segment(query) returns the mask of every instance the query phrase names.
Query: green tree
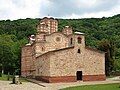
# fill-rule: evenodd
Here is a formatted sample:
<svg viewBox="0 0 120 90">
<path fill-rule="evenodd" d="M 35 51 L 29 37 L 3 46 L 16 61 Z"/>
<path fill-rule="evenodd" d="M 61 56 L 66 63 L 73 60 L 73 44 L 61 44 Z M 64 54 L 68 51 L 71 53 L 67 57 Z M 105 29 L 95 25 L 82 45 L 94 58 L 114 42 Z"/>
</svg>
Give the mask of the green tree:
<svg viewBox="0 0 120 90">
<path fill-rule="evenodd" d="M 11 73 L 15 70 L 14 69 L 13 65 L 15 65 L 15 62 L 18 58 L 16 54 L 15 53 L 14 47 L 15 45 L 14 41 L 16 41 L 15 38 L 17 38 L 13 35 L 7 35 L 3 34 L 5 35 L 0 35 L 0 63 L 2 66 L 2 71 L 6 71 L 4 73 L 12 72 Z"/>
<path fill-rule="evenodd" d="M 114 41 L 110 39 L 111 40 L 103 39 L 104 40 L 100 41 L 99 45 L 99 49 L 103 51 L 105 51 L 105 65 L 106 75 L 110 75 L 110 74 L 112 71 L 114 67 L 114 63 L 115 57 L 114 59 L 115 55 L 115 46 Z"/>
</svg>

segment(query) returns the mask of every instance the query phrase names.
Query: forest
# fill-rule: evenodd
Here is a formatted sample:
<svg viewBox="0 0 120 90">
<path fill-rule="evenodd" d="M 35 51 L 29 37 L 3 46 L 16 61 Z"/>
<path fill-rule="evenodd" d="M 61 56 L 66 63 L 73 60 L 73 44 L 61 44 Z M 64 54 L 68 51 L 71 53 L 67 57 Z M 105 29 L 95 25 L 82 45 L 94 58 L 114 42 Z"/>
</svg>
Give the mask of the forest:
<svg viewBox="0 0 120 90">
<path fill-rule="evenodd" d="M 85 33 L 86 41 L 86 45 L 92 47 L 92 48 L 96 48 L 105 52 L 105 57 L 106 71 L 106 75 L 111 75 L 111 74 L 116 72 L 120 73 L 120 14 L 110 17 L 96 18 L 73 19 L 57 19 L 59 23 L 58 30 L 60 31 L 62 30 L 64 26 L 68 25 L 72 27 L 74 31 L 79 31 Z M 2 72 L 6 74 L 9 72 L 10 74 L 17 73 L 15 74 L 20 74 L 20 69 L 21 51 L 21 47 L 28 43 L 28 37 L 32 34 L 36 34 L 36 27 L 40 19 L 40 18 L 33 19 L 29 18 L 25 18 L 27 19 L 21 19 L 10 21 L 12 20 L 0 20 L 0 73 L 2 73 Z"/>
</svg>

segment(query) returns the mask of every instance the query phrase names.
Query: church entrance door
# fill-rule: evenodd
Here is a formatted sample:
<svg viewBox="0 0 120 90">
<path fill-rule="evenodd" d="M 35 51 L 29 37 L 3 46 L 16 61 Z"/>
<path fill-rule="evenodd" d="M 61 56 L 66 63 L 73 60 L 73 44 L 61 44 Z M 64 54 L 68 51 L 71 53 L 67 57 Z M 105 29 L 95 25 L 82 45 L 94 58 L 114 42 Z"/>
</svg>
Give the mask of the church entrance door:
<svg viewBox="0 0 120 90">
<path fill-rule="evenodd" d="M 77 71 L 76 76 L 77 76 L 77 80 L 82 80 L 82 71 Z"/>
</svg>

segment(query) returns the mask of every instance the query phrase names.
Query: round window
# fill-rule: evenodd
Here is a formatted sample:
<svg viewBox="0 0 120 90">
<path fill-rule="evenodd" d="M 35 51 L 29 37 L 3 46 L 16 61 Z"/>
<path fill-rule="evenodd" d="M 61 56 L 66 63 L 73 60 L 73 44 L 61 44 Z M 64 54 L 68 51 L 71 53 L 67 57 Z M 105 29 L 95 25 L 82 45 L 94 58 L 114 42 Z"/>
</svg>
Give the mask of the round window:
<svg viewBox="0 0 120 90">
<path fill-rule="evenodd" d="M 56 37 L 56 41 L 60 42 L 58 41 L 60 41 L 60 37 Z"/>
</svg>

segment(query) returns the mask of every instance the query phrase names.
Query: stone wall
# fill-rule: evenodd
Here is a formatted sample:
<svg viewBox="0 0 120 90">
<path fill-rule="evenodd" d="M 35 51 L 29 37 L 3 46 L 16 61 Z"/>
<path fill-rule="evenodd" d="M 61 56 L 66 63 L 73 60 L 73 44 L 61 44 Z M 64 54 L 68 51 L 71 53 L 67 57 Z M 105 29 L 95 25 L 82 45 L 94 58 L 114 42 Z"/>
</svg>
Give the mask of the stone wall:
<svg viewBox="0 0 120 90">
<path fill-rule="evenodd" d="M 71 47 L 60 50 L 57 50 L 46 53 L 37 58 L 36 66 L 40 67 L 40 69 L 41 73 L 36 74 L 36 78 L 40 80 L 42 80 L 48 82 L 68 82 L 77 81 L 76 71 L 82 71 L 83 73 L 82 80 L 85 81 L 92 81 L 105 80 L 104 66 L 103 67 L 104 62 L 100 62 L 96 60 L 104 61 L 104 53 L 100 53 L 92 50 L 85 49 L 85 51 L 84 55 L 82 54 L 75 55 L 74 52 L 75 47 Z M 91 55 L 90 56 L 90 58 L 82 58 L 88 54 L 93 54 Z M 78 58 L 78 60 L 75 59 L 76 55 Z M 95 56 L 94 54 L 91 53 L 95 53 Z M 98 56 L 98 57 L 96 56 L 97 54 Z"/>
<path fill-rule="evenodd" d="M 63 48 L 68 47 L 68 40 L 67 36 L 66 36 L 61 33 L 57 32 L 55 33 L 54 33 L 50 35 L 46 36 L 46 41 L 45 48 L 46 46 L 46 51 L 50 51 Z"/>
<path fill-rule="evenodd" d="M 50 75 L 51 77 L 56 76 L 75 76 L 76 72 L 75 71 L 76 69 L 75 64 L 74 51 L 73 53 L 74 48 L 73 50 L 74 47 L 70 47 L 72 48 L 67 48 L 63 50 L 52 52 L 51 56 L 50 57 Z"/>
<path fill-rule="evenodd" d="M 48 52 L 38 57 L 37 56 L 36 63 L 36 78 L 37 80 L 41 80 L 47 82 L 71 82 L 76 81 L 75 70 L 77 68 L 73 68 L 75 67 L 73 60 L 75 58 L 71 55 L 73 55 L 73 48 L 75 47 L 71 47 L 69 48 L 65 48 L 65 51 L 64 49 L 62 50 L 56 50 Z M 68 55 L 66 55 L 67 53 Z M 69 55 L 69 57 L 67 56 Z"/>
<path fill-rule="evenodd" d="M 35 66 L 36 68 L 36 76 L 50 76 L 50 56 L 51 54 L 50 53 L 46 53 L 46 54 L 41 55 L 36 58 Z"/>
<path fill-rule="evenodd" d="M 68 39 L 68 37 L 63 34 L 62 34 L 58 32 L 54 33 L 51 33 L 53 34 L 47 35 L 45 36 L 46 40 L 43 42 L 36 42 L 35 44 L 36 48 L 35 46 L 36 50 L 36 52 L 37 56 L 38 56 L 49 51 L 50 51 L 63 48 L 68 47 L 68 42 L 69 44 Z"/>
<path fill-rule="evenodd" d="M 36 57 L 46 52 L 45 46 L 45 42 L 37 42 L 36 44 L 35 42 L 35 47 Z"/>
<path fill-rule="evenodd" d="M 36 66 L 40 66 L 43 65 L 44 69 L 42 68 L 44 70 L 40 70 L 45 74 L 38 74 L 39 77 L 36 77 L 42 80 L 42 79 L 49 80 L 46 82 L 61 82 L 69 78 L 68 82 L 69 81 L 74 81 L 78 80 L 75 78 L 77 77 L 76 75 L 77 71 L 82 71 L 82 77 L 83 81 L 89 81 L 94 80 L 92 81 L 99 80 L 105 80 L 105 57 L 103 52 L 100 52 L 96 50 L 85 47 L 84 38 L 84 36 L 80 35 L 75 35 L 68 38 L 70 38 L 72 37 L 74 41 L 74 46 L 51 51 L 44 54 L 39 57 L 39 61 L 37 61 L 37 64 L 39 63 L 42 65 L 38 65 Z M 81 43 L 78 44 L 77 38 L 80 37 L 81 37 Z M 44 72 L 45 70 L 49 71 L 49 75 L 47 72 Z M 78 49 L 80 49 L 80 53 L 78 53 Z M 45 63 L 40 63 L 42 62 L 44 62 Z M 45 61 L 46 59 L 46 63 Z M 46 64 L 48 65 L 45 65 Z"/>
<path fill-rule="evenodd" d="M 101 52 L 101 53 L 97 51 L 93 50 L 89 49 L 91 48 L 87 48 L 85 49 L 84 60 L 84 75 L 105 75 L 105 54 Z"/>
</svg>

